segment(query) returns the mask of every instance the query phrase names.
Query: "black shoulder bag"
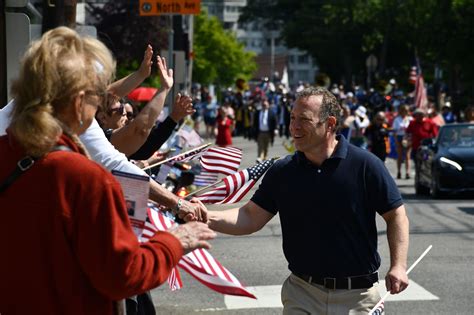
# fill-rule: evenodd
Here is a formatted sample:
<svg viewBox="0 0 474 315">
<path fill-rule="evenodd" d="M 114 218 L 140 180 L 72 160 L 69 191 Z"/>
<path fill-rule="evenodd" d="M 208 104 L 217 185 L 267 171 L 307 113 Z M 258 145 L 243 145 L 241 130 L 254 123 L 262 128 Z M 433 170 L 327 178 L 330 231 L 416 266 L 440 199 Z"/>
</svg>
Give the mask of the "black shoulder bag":
<svg viewBox="0 0 474 315">
<path fill-rule="evenodd" d="M 38 159 L 30 156 L 26 156 L 17 162 L 16 168 L 13 171 L 7 178 L 4 182 L 0 184 L 0 193 L 4 192 L 7 188 L 11 186 L 15 180 L 16 180 L 26 171 L 31 168 Z M 61 145 L 60 146 L 56 146 L 49 152 L 60 151 L 71 151 L 70 147 L 65 146 Z"/>
</svg>

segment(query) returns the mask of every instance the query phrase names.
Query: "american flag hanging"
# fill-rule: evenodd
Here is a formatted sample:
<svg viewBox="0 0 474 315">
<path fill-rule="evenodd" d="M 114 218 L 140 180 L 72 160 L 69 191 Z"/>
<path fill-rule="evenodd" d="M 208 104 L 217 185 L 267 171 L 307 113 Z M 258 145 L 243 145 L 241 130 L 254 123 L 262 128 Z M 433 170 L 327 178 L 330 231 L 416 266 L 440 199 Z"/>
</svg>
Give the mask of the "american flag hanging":
<svg viewBox="0 0 474 315">
<path fill-rule="evenodd" d="M 224 184 L 211 191 L 202 194 L 196 198 L 207 204 L 230 204 L 238 202 L 243 198 L 259 179 L 274 163 L 274 158 L 255 165 L 251 167 L 230 175 L 223 179 Z"/>
<path fill-rule="evenodd" d="M 197 249 L 182 257 L 178 266 L 187 272 L 204 285 L 217 292 L 224 294 L 250 297 L 255 299 L 257 298 L 243 286 L 238 279 L 207 251 L 204 249 Z M 148 217 L 151 222 L 147 222 L 142 237 L 142 241 L 145 241 L 152 237 L 157 230 L 166 230 L 176 224 L 176 223 L 166 216 L 153 205 L 149 205 L 148 212 Z M 171 290 L 181 289 L 182 285 L 182 281 L 178 269 L 175 267 L 169 277 L 168 282 Z"/>
<path fill-rule="evenodd" d="M 427 91 L 424 83 L 424 79 L 422 73 L 418 74 L 418 75 L 415 87 L 415 104 L 416 108 L 419 108 L 426 111 L 428 103 L 427 95 Z"/>
<path fill-rule="evenodd" d="M 417 68 L 416 66 L 412 66 L 409 75 L 409 82 L 412 84 L 416 84 L 417 78 Z"/>
<path fill-rule="evenodd" d="M 418 58 L 416 56 L 416 66 L 412 67 L 410 74 L 410 81 L 414 80 L 415 88 L 415 107 L 423 110 L 427 109 L 428 102 L 427 93 L 421 68 L 420 63 Z"/>
<path fill-rule="evenodd" d="M 227 175 L 229 175 L 237 171 L 240 165 L 242 157 L 242 150 L 238 148 L 232 147 L 214 147 L 209 149 L 204 153 L 202 155 L 200 160 L 202 168 L 206 171 L 216 173 L 221 173 Z"/>
</svg>

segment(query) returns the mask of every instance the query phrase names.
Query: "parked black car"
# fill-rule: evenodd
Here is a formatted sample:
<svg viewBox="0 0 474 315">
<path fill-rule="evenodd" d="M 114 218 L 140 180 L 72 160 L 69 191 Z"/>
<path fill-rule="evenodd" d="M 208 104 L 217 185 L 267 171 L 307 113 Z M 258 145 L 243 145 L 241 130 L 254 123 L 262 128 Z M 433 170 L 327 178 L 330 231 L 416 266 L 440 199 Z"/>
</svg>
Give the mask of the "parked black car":
<svg viewBox="0 0 474 315">
<path fill-rule="evenodd" d="M 460 124 L 449 124 L 441 127 L 437 138 L 423 140 L 420 147 L 417 151 L 415 157 L 415 166 L 416 170 L 415 181 L 415 186 L 416 194 L 429 194 L 434 197 L 439 197 L 444 194 L 451 193 L 469 192 L 474 193 L 474 124 L 462 123 Z"/>
</svg>

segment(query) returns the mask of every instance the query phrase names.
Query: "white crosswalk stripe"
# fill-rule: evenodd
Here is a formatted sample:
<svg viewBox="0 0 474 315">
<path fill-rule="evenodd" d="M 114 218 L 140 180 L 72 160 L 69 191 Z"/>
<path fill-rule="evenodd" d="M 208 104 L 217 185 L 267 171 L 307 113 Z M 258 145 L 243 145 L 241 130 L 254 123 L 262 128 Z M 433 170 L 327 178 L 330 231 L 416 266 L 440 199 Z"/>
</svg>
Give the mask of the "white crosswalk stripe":
<svg viewBox="0 0 474 315">
<path fill-rule="evenodd" d="M 243 309 L 266 308 L 282 308 L 281 298 L 280 300 L 281 285 L 274 285 L 272 286 L 265 286 L 247 287 L 247 289 L 257 297 L 257 300 L 241 297 L 225 295 L 225 304 L 227 309 Z M 410 285 L 405 291 L 397 295 L 390 295 L 386 301 L 405 301 L 438 300 L 440 299 L 428 291 L 414 281 L 410 279 Z M 381 297 L 386 293 L 385 286 L 385 282 L 381 280 L 378 287 Z"/>
</svg>

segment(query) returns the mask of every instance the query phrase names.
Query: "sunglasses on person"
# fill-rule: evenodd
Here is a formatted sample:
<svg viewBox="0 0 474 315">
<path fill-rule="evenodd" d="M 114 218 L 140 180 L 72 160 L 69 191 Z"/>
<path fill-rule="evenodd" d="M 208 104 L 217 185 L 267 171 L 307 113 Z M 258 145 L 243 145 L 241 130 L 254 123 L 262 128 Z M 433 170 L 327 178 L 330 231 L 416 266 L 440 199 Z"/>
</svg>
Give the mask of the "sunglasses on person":
<svg viewBox="0 0 474 315">
<path fill-rule="evenodd" d="M 120 103 L 120 106 L 116 108 L 109 109 L 107 113 L 108 113 L 109 117 L 110 116 L 114 113 L 116 113 L 122 116 L 125 115 L 124 112 L 124 104 L 122 103 Z"/>
<path fill-rule="evenodd" d="M 126 115 L 128 120 L 130 120 L 134 119 L 135 115 L 134 115 L 133 111 L 126 111 Z"/>
</svg>

